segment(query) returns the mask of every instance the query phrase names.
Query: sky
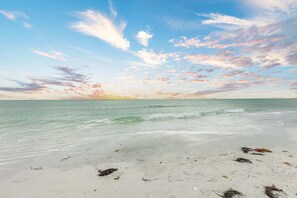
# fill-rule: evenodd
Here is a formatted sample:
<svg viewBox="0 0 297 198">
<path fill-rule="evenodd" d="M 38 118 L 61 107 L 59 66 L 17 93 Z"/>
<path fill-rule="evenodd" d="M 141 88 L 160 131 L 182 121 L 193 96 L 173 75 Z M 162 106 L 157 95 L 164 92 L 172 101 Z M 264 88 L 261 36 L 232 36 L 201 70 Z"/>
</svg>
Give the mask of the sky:
<svg viewBox="0 0 297 198">
<path fill-rule="evenodd" d="M 42 0 L 0 0 L 0 100 L 12 100 L 93 99 L 212 99 L 245 98 L 297 98 L 297 0 L 141 0 Z"/>
</svg>

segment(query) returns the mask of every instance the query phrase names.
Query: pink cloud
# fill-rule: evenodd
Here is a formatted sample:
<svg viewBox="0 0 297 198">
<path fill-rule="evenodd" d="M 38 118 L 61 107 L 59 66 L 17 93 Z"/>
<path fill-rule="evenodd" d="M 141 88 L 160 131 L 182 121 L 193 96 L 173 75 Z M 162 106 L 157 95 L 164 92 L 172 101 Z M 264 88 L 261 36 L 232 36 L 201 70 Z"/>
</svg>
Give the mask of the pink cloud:
<svg viewBox="0 0 297 198">
<path fill-rule="evenodd" d="M 234 56 L 232 52 L 233 51 L 227 50 L 219 52 L 215 55 L 200 54 L 196 54 L 188 55 L 184 56 L 184 59 L 194 64 L 217 67 L 226 68 L 248 67 L 254 65 L 254 63 L 251 58 L 247 57 L 239 56 Z"/>
</svg>

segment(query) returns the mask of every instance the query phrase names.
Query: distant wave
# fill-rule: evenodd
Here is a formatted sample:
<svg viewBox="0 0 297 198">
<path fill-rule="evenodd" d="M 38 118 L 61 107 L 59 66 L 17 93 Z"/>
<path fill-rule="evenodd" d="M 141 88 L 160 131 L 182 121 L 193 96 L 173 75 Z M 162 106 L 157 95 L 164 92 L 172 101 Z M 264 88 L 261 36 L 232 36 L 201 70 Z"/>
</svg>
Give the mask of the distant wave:
<svg viewBox="0 0 297 198">
<path fill-rule="evenodd" d="M 128 123 L 132 123 L 141 122 L 145 120 L 145 119 L 139 116 L 128 116 L 124 117 L 121 117 L 113 119 L 112 121 L 116 123 L 123 124 Z"/>
<path fill-rule="evenodd" d="M 183 105 L 147 105 L 149 106 L 145 106 L 143 107 L 154 108 L 163 108 L 176 107 L 180 107 Z"/>
<path fill-rule="evenodd" d="M 165 114 L 167 113 L 154 114 L 147 116 L 141 116 L 135 115 L 127 116 L 112 118 L 104 118 L 102 119 L 85 121 L 84 124 L 87 124 L 83 127 L 90 127 L 98 125 L 119 124 L 125 124 L 138 123 L 146 121 L 159 121 L 178 120 L 195 119 L 195 118 L 211 116 L 215 116 L 223 114 L 231 115 L 234 114 L 238 114 L 246 112 L 244 109 L 228 109 L 226 110 L 220 109 L 218 110 L 210 111 L 206 112 L 192 113 L 171 113 Z M 158 108 L 160 107 L 155 107 Z"/>
<path fill-rule="evenodd" d="M 240 113 L 245 112 L 245 110 L 240 108 L 236 109 L 229 109 L 225 110 L 225 112 L 230 113 Z"/>
<path fill-rule="evenodd" d="M 180 119 L 188 119 L 200 117 L 200 114 L 192 113 L 183 113 L 179 114 L 154 114 L 150 116 L 147 118 L 146 119 L 146 120 L 151 121 L 155 121 L 159 120 L 159 121 L 163 120 Z"/>
<path fill-rule="evenodd" d="M 166 108 L 181 107 L 186 106 L 184 105 L 145 105 L 141 106 L 120 106 L 116 107 L 118 106 L 106 107 L 99 107 L 98 109 L 102 110 L 106 110 L 121 109 L 139 109 L 154 108 Z"/>
</svg>

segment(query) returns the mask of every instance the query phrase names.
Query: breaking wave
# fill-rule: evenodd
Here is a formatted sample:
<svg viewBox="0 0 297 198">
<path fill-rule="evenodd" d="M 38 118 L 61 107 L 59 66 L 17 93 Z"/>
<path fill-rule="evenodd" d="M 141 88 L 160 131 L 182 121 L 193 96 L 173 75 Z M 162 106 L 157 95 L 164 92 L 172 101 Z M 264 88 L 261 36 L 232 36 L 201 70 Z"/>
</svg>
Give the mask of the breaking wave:
<svg viewBox="0 0 297 198">
<path fill-rule="evenodd" d="M 167 113 L 154 114 L 146 116 L 141 116 L 135 115 L 127 116 L 112 118 L 107 118 L 95 120 L 92 120 L 84 122 L 86 124 L 90 127 L 95 125 L 99 125 L 104 124 L 102 125 L 115 124 L 125 124 L 138 123 L 146 121 L 161 121 L 178 120 L 182 120 L 193 119 L 201 117 L 214 116 L 225 114 L 227 115 L 230 114 L 238 114 L 246 112 L 244 109 L 229 109 L 225 110 L 221 109 L 220 110 L 216 110 L 212 111 L 195 113 L 179 113 L 173 114 L 175 113 L 171 113 L 165 114 Z"/>
</svg>

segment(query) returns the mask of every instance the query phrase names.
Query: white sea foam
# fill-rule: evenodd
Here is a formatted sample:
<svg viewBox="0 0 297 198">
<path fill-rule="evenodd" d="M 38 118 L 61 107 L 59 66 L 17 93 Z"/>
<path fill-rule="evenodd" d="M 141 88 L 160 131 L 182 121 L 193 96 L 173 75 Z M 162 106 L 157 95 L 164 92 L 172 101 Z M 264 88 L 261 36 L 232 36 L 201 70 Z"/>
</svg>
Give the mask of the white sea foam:
<svg viewBox="0 0 297 198">
<path fill-rule="evenodd" d="M 155 114 L 151 115 L 147 118 L 146 119 L 146 120 L 153 121 L 160 120 L 177 119 L 183 119 L 196 118 L 200 116 L 200 114 L 194 113 L 183 113 L 179 114 Z"/>
<path fill-rule="evenodd" d="M 282 121 L 276 121 L 276 122 L 279 126 L 283 126 L 284 124 L 284 122 Z"/>
<path fill-rule="evenodd" d="M 236 109 L 229 109 L 225 110 L 225 112 L 230 113 L 240 113 L 245 112 L 245 110 L 240 108 Z"/>
</svg>

